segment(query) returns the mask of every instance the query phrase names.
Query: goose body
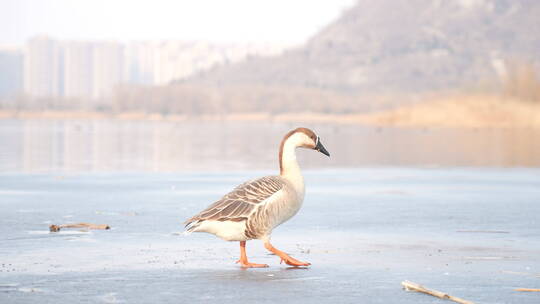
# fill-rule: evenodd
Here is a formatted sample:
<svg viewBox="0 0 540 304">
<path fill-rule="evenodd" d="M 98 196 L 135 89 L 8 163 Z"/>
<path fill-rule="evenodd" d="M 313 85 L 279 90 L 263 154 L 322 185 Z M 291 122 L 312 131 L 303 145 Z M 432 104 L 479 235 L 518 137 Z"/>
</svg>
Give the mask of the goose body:
<svg viewBox="0 0 540 304">
<path fill-rule="evenodd" d="M 232 191 L 191 219 L 193 220 L 187 228 L 191 232 L 208 232 L 228 241 L 243 241 L 262 238 L 267 235 L 277 226 L 292 217 L 300 209 L 303 199 L 303 189 L 299 191 L 287 180 L 279 176 L 268 176 L 249 181 L 238 186 Z"/>
<path fill-rule="evenodd" d="M 244 267 L 266 267 L 268 265 L 248 263 L 245 254 L 245 241 L 255 239 L 260 239 L 264 241 L 266 248 L 281 257 L 287 264 L 297 266 L 308 266 L 309 264 L 297 260 L 274 248 L 270 243 L 270 236 L 273 229 L 288 220 L 298 212 L 303 203 L 305 191 L 304 180 L 297 161 L 295 152 L 296 148 L 307 148 L 316 150 L 329 156 L 329 154 L 313 131 L 305 128 L 298 128 L 287 133 L 281 142 L 279 155 L 280 169 L 280 176 L 266 176 L 246 182 L 238 186 L 219 200 L 185 222 L 187 232 L 204 232 L 211 233 L 227 241 L 240 241 L 241 251 L 240 261 Z"/>
</svg>

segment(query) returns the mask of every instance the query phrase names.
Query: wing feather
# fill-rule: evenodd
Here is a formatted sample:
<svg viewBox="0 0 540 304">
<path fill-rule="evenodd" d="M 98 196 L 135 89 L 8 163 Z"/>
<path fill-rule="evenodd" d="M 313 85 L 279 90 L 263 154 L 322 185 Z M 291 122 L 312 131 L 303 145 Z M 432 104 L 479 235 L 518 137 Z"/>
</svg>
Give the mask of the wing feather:
<svg viewBox="0 0 540 304">
<path fill-rule="evenodd" d="M 198 223 L 207 220 L 212 220 L 223 221 L 228 220 L 239 221 L 247 219 L 260 204 L 284 187 L 283 181 L 277 176 L 269 176 L 249 181 L 238 186 L 230 192 L 198 214 L 192 217 L 185 222 L 188 231 L 194 229 Z"/>
</svg>

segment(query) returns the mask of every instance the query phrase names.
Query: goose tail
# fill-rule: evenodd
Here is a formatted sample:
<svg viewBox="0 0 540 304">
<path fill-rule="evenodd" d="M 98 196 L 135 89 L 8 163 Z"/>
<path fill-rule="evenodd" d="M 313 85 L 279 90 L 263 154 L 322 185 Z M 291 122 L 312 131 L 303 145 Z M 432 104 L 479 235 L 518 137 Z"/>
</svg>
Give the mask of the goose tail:
<svg viewBox="0 0 540 304">
<path fill-rule="evenodd" d="M 187 220 L 185 224 L 185 228 L 184 235 L 188 235 L 195 231 L 196 228 L 200 225 L 201 221 L 199 220 Z"/>
</svg>

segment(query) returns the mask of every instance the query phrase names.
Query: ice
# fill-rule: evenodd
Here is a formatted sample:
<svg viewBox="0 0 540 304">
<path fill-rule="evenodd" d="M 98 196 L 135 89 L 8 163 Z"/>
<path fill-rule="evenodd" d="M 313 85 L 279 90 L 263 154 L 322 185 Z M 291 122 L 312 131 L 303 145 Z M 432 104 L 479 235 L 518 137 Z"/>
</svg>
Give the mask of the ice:
<svg viewBox="0 0 540 304">
<path fill-rule="evenodd" d="M 305 171 L 306 197 L 302 209 L 292 220 L 277 228 L 271 237 L 274 246 L 312 264 L 309 268 L 297 269 L 279 263 L 279 258 L 267 252 L 260 241 L 248 241 L 246 251 L 251 262 L 270 264 L 266 269 L 241 269 L 235 262 L 239 254 L 239 243 L 223 241 L 211 235 L 198 233 L 183 236 L 182 222 L 217 199 L 223 189 L 230 189 L 247 179 L 273 172 L 194 173 L 162 174 L 158 173 L 80 174 L 60 181 L 49 174 L 0 174 L 1 209 L 0 226 L 0 303 L 72 303 L 76 302 L 177 303 L 215 301 L 229 303 L 439 303 L 432 297 L 402 290 L 400 281 L 409 280 L 477 303 L 538 303 L 538 294 L 515 292 L 514 288 L 538 288 L 540 281 L 540 169 L 422 168 L 365 168 Z M 48 231 L 48 225 L 68 223 L 85 222 L 110 225 L 112 230 L 63 229 L 55 234 Z M 206 191 L 182 191 L 193 176 L 192 186 Z"/>
</svg>

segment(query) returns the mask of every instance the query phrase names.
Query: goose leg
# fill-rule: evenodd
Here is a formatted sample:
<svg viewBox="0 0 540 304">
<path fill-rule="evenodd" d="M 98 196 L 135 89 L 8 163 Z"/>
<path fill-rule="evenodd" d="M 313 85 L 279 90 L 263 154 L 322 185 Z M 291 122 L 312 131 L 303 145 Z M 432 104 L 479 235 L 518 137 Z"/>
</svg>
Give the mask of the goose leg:
<svg viewBox="0 0 540 304">
<path fill-rule="evenodd" d="M 311 263 L 299 261 L 291 257 L 287 254 L 275 248 L 271 245 L 269 241 L 265 241 L 264 245 L 266 249 L 272 252 L 281 258 L 281 259 L 280 263 L 284 262 L 289 265 L 294 266 L 307 266 L 311 265 Z"/>
<path fill-rule="evenodd" d="M 240 263 L 242 268 L 261 268 L 270 267 L 266 264 L 260 264 L 252 263 L 248 262 L 248 261 L 245 248 L 246 244 L 246 241 L 240 241 L 240 259 L 235 263 Z"/>
</svg>

